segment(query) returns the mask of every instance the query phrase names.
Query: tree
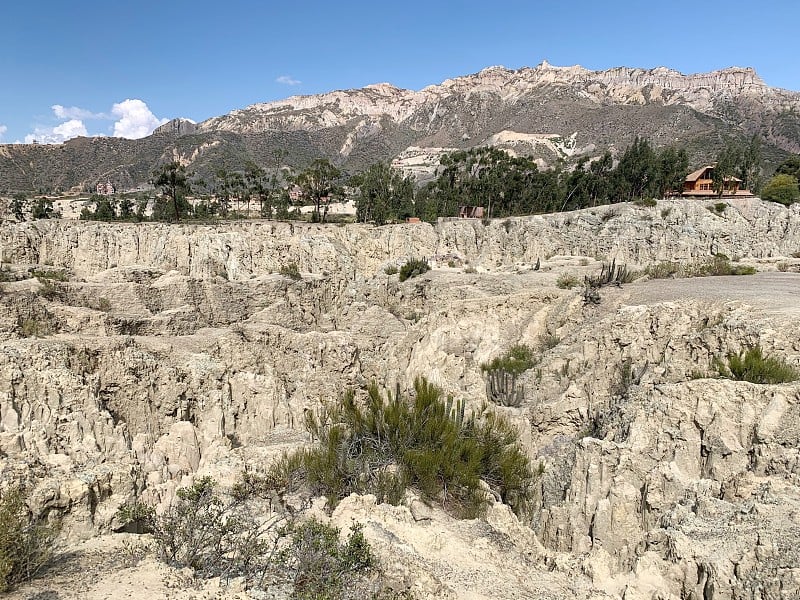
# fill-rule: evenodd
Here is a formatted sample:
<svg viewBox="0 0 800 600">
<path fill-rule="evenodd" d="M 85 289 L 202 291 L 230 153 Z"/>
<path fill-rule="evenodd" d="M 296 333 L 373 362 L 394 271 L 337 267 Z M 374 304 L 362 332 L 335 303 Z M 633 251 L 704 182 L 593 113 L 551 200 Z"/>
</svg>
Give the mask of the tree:
<svg viewBox="0 0 800 600">
<path fill-rule="evenodd" d="M 32 208 L 31 212 L 33 219 L 44 219 L 57 218 L 60 216 L 58 212 L 54 210 L 52 199 L 45 197 L 39 197 L 36 201 Z"/>
<path fill-rule="evenodd" d="M 688 168 L 688 158 L 684 149 L 676 149 L 670 146 L 662 149 L 658 154 L 656 162 L 658 167 L 657 181 L 658 189 L 658 196 L 662 198 L 666 197 L 668 193 L 681 191 Z"/>
<path fill-rule="evenodd" d="M 770 179 L 764 187 L 761 194 L 761 199 L 788 205 L 800 200 L 800 191 L 797 178 L 791 175 L 781 173 L 776 175 Z"/>
<path fill-rule="evenodd" d="M 794 176 L 800 182 L 800 155 L 793 155 L 787 159 L 777 167 L 775 174 L 785 174 Z"/>
<path fill-rule="evenodd" d="M 185 167 L 177 162 L 172 162 L 162 166 L 160 170 L 155 173 L 152 181 L 155 186 L 159 187 L 164 195 L 171 201 L 172 207 L 172 214 L 167 213 L 165 216 L 170 220 L 180 221 L 181 213 L 189 208 L 187 203 L 185 197 L 191 190 Z"/>
<path fill-rule="evenodd" d="M 762 153 L 761 149 L 762 143 L 761 138 L 754 134 L 745 146 L 741 148 L 739 155 L 738 175 L 742 182 L 743 187 L 754 192 L 758 192 L 761 184 L 761 165 Z"/>
<path fill-rule="evenodd" d="M 655 188 L 657 184 L 656 169 L 657 157 L 649 141 L 643 138 L 636 137 L 632 145 L 627 148 L 621 157 L 615 172 L 617 182 L 618 200 L 630 200 L 639 199 L 656 195 Z"/>
<path fill-rule="evenodd" d="M 351 184 L 360 189 L 355 199 L 357 220 L 361 222 L 373 221 L 377 225 L 381 225 L 390 220 L 396 220 L 411 215 L 413 210 L 414 183 L 412 177 L 404 177 L 402 172 L 384 163 L 375 163 L 366 170 L 351 179 Z"/>
<path fill-rule="evenodd" d="M 340 170 L 326 159 L 316 159 L 309 167 L 296 176 L 295 182 L 301 189 L 305 197 L 309 199 L 315 206 L 312 218 L 324 222 L 333 197 L 340 192 L 339 181 L 342 175 Z"/>
<path fill-rule="evenodd" d="M 736 175 L 738 166 L 741 162 L 741 156 L 740 149 L 734 144 L 728 143 L 718 155 L 712 175 L 713 184 L 713 188 L 717 195 L 721 197 L 726 190 L 726 182 Z"/>
<path fill-rule="evenodd" d="M 117 218 L 116 211 L 115 202 L 108 197 L 103 195 L 93 194 L 81 212 L 80 219 L 85 220 L 114 221 Z M 94 207 L 90 210 L 90 206 Z"/>
<path fill-rule="evenodd" d="M 25 221 L 25 212 L 27 208 L 28 202 L 27 196 L 24 193 L 21 192 L 14 194 L 10 206 L 11 211 L 17 221 Z"/>
</svg>

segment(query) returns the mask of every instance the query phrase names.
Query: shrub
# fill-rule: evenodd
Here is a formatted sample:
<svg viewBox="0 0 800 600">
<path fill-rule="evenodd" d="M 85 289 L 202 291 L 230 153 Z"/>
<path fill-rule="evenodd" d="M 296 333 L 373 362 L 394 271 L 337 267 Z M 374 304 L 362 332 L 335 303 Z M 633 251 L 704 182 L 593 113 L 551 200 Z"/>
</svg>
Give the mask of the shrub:
<svg viewBox="0 0 800 600">
<path fill-rule="evenodd" d="M 26 319 L 19 319 L 18 323 L 19 333 L 23 338 L 36 337 L 44 337 L 51 334 L 52 330 L 48 323 L 35 318 L 28 318 Z"/>
<path fill-rule="evenodd" d="M 387 266 L 384 270 L 385 275 L 393 275 L 398 273 L 399 269 L 394 265 L 389 265 L 391 266 Z"/>
<path fill-rule="evenodd" d="M 657 206 L 657 200 L 654 198 L 647 198 L 644 197 L 634 200 L 634 205 L 641 207 L 646 207 L 651 208 Z"/>
<path fill-rule="evenodd" d="M 750 266 L 732 265 L 728 257 L 723 254 L 718 254 L 713 257 L 700 261 L 684 264 L 666 261 L 646 267 L 645 272 L 651 279 L 662 279 L 674 277 L 681 278 L 736 275 L 749 275 L 758 272 L 755 268 Z"/>
<path fill-rule="evenodd" d="M 556 282 L 557 287 L 561 289 L 570 289 L 578 285 L 579 281 L 577 277 L 570 273 L 562 273 L 558 278 Z"/>
<path fill-rule="evenodd" d="M 213 480 L 207 476 L 197 480 L 193 486 L 177 490 L 177 498 L 162 516 L 157 516 L 152 508 L 138 502 L 122 507 L 117 516 L 125 522 L 144 521 L 146 525 L 143 530 L 152 532 L 159 559 L 171 565 L 190 568 L 198 575 L 204 577 L 219 577 L 226 581 L 233 577 L 243 577 L 247 586 L 267 589 L 273 586 L 289 585 L 292 598 L 337 600 L 346 597 L 367 597 L 365 576 L 378 569 L 377 561 L 358 524 L 353 526 L 347 539 L 342 543 L 339 528 L 313 520 L 302 522 L 295 520 L 285 509 L 266 519 L 248 501 L 255 496 L 268 497 L 264 494 L 287 481 L 256 476 L 247 471 L 233 489 L 229 500 L 224 500 Z M 270 472 L 290 473 L 299 463 L 289 461 L 275 464 Z"/>
<path fill-rule="evenodd" d="M 700 263 L 695 266 L 695 271 L 688 276 L 718 276 L 741 275 L 749 275 L 754 274 L 758 271 L 754 267 L 748 266 L 737 266 L 731 265 L 729 258 L 723 254 L 718 254 L 710 259 Z"/>
<path fill-rule="evenodd" d="M 680 270 L 680 266 L 678 263 L 667 261 L 661 261 L 663 262 L 648 266 L 645 270 L 646 275 L 653 279 L 666 279 L 675 276 Z"/>
<path fill-rule="evenodd" d="M 780 358 L 765 356 L 761 347 L 757 345 L 737 353 L 728 353 L 725 362 L 717 357 L 714 361 L 714 366 L 722 377 L 740 381 L 746 381 L 758 384 L 775 384 L 795 381 L 800 377 L 800 373 L 797 369 Z"/>
<path fill-rule="evenodd" d="M 54 527 L 43 524 L 32 518 L 27 507 L 26 496 L 21 488 L 14 486 L 0 492 L 0 592 L 6 592 L 22 582 L 32 579 L 53 555 L 55 538 L 57 532 Z"/>
<path fill-rule="evenodd" d="M 31 275 L 37 278 L 41 281 L 46 280 L 65 282 L 68 280 L 67 274 L 63 271 L 49 270 L 31 269 Z"/>
<path fill-rule="evenodd" d="M 159 517 L 151 516 L 145 527 L 152 531 L 159 557 L 168 564 L 190 568 L 200 575 L 210 577 L 222 577 L 243 576 L 249 579 L 262 577 L 268 567 L 269 551 L 275 546 L 264 535 L 265 531 L 276 524 L 274 520 L 261 525 L 247 512 L 243 510 L 241 504 L 224 502 L 216 491 L 216 483 L 209 477 L 203 477 L 195 482 L 193 486 L 179 489 L 176 494 L 178 499 Z"/>
<path fill-rule="evenodd" d="M 280 270 L 280 274 L 293 280 L 300 280 L 302 277 L 297 266 L 296 262 L 291 262 L 281 266 Z"/>
<path fill-rule="evenodd" d="M 787 272 L 789 269 L 789 263 L 785 261 L 782 261 L 777 263 L 776 267 L 779 272 Z"/>
<path fill-rule="evenodd" d="M 420 275 L 430 270 L 430 267 L 426 259 L 410 259 L 400 268 L 399 275 L 399 281 L 402 282 L 406 280 Z"/>
<path fill-rule="evenodd" d="M 5 265 L 0 265 L 0 283 L 5 282 L 9 282 L 17 280 L 9 267 Z"/>
<path fill-rule="evenodd" d="M 293 589 L 292 597 L 305 600 L 334 600 L 344 597 L 346 590 L 352 590 L 354 578 L 368 573 L 376 568 L 376 560 L 362 532 L 363 526 L 357 524 L 353 526 L 345 542 L 340 542 L 340 529 L 312 519 L 301 523 L 292 523 L 281 531 L 281 535 L 286 537 L 288 542 L 278 553 L 276 561 L 286 580 L 292 583 Z"/>
<path fill-rule="evenodd" d="M 723 202 L 718 202 L 712 205 L 707 205 L 706 207 L 709 211 L 714 213 L 718 215 L 722 215 L 727 207 L 727 203 Z"/>
<path fill-rule="evenodd" d="M 39 279 L 42 287 L 38 291 L 39 295 L 48 300 L 57 300 L 62 298 L 64 293 L 60 286 L 49 279 Z"/>
<path fill-rule="evenodd" d="M 104 297 L 100 297 L 98 301 L 98 310 L 105 312 L 107 312 L 111 310 L 111 304 L 109 300 L 108 299 Z"/>
<path fill-rule="evenodd" d="M 518 433 L 506 420 L 490 411 L 480 416 L 464 414 L 463 402 L 454 406 L 452 400 L 443 401 L 441 389 L 420 378 L 414 384 L 414 398 L 401 398 L 399 391 L 384 398 L 376 385 L 370 385 L 365 406 L 358 404 L 352 391 L 345 395 L 341 404 L 307 419 L 307 428 L 319 442 L 317 446 L 287 455 L 271 469 L 268 478 L 273 481 L 305 482 L 312 494 L 326 494 L 332 507 L 350 493 L 373 493 L 379 502 L 400 503 L 407 487 L 415 488 L 426 501 L 436 502 L 458 516 L 473 517 L 481 513 L 488 499 L 480 486 L 481 478 L 504 501 L 520 514 L 528 508 L 532 476 L 527 458 L 517 445 Z"/>
<path fill-rule="evenodd" d="M 660 215 L 661 214 L 662 219 L 665 219 L 670 215 L 672 211 L 672 207 L 662 208 Z"/>
<path fill-rule="evenodd" d="M 537 362 L 533 348 L 524 344 L 519 344 L 512 346 L 504 355 L 494 358 L 491 362 L 480 365 L 483 372 L 489 371 L 502 370 L 517 375 L 535 366 Z"/>
<path fill-rule="evenodd" d="M 538 346 L 540 351 L 544 352 L 553 348 L 557 346 L 561 342 L 561 338 L 554 334 L 546 333 L 539 336 L 538 341 Z"/>
</svg>

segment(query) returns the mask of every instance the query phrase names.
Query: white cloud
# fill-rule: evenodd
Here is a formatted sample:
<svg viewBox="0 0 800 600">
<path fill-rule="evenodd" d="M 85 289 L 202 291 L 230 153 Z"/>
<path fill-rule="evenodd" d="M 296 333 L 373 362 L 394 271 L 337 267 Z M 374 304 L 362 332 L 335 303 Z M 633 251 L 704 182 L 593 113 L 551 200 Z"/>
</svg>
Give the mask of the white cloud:
<svg viewBox="0 0 800 600">
<path fill-rule="evenodd" d="M 91 119 L 106 119 L 111 118 L 106 113 L 94 113 L 88 110 L 77 107 L 66 107 L 56 104 L 51 107 L 57 119 L 76 119 L 80 120 Z"/>
<path fill-rule="evenodd" d="M 276 78 L 275 82 L 282 84 L 292 86 L 300 85 L 302 82 L 296 79 L 289 75 L 283 75 Z"/>
<path fill-rule="evenodd" d="M 33 132 L 25 136 L 24 143 L 31 143 L 35 141 L 39 143 L 57 144 L 78 136 L 90 136 L 84 121 L 91 120 L 114 120 L 113 131 L 113 136 L 134 139 L 138 139 L 151 134 L 155 128 L 167 122 L 169 119 L 159 119 L 150 110 L 145 102 L 139 99 L 127 99 L 119 103 L 115 103 L 109 113 L 95 113 L 79 107 L 66 107 L 57 103 L 51 106 L 55 118 L 64 121 L 52 127 L 41 125 L 36 126 Z M 6 130 L 4 126 L 0 126 L 0 140 Z M 105 134 L 93 133 L 94 138 Z"/>
<path fill-rule="evenodd" d="M 0 141 L 2 141 L 2 139 L 8 128 L 4 125 L 0 125 Z"/>
<path fill-rule="evenodd" d="M 114 123 L 114 136 L 135 139 L 143 138 L 150 134 L 159 126 L 169 121 L 169 119 L 159 119 L 151 112 L 146 103 L 139 99 L 127 99 L 122 102 L 113 104 L 111 113 L 119 119 Z"/>
<path fill-rule="evenodd" d="M 88 132 L 82 120 L 76 119 L 72 119 L 52 128 L 40 127 L 35 128 L 34 132 L 25 136 L 25 143 L 32 143 L 35 141 L 40 143 L 57 144 L 78 136 L 88 136 Z"/>
</svg>

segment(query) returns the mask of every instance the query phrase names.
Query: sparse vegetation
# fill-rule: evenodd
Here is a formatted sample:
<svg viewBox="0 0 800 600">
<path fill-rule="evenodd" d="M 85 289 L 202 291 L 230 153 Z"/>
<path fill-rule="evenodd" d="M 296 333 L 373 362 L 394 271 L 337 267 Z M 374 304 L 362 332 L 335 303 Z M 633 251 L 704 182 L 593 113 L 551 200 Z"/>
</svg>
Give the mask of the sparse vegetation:
<svg viewBox="0 0 800 600">
<path fill-rule="evenodd" d="M 579 281 L 577 277 L 570 273 L 562 273 L 558 278 L 556 282 L 557 287 L 561 289 L 570 289 L 578 285 Z"/>
<path fill-rule="evenodd" d="M 481 370 L 486 374 L 486 395 L 493 403 L 503 406 L 511 406 L 516 407 L 520 406 L 524 397 L 524 386 L 517 385 L 517 378 L 524 372 L 532 368 L 539 362 L 531 346 L 520 344 L 512 347 L 504 354 L 481 366 Z M 548 344 L 548 339 L 543 342 Z"/>
<path fill-rule="evenodd" d="M 30 273 L 32 277 L 37 277 L 40 281 L 45 280 L 62 282 L 66 282 L 68 279 L 66 272 L 59 270 L 54 270 L 32 269 Z"/>
<path fill-rule="evenodd" d="M 619 287 L 624 283 L 630 283 L 640 276 L 639 272 L 631 271 L 624 265 L 617 265 L 615 258 L 611 264 L 603 263 L 599 274 L 595 276 L 585 276 L 584 281 L 584 289 L 583 294 L 584 300 L 584 304 L 592 304 L 596 305 L 600 303 L 601 299 L 599 292 L 599 288 L 609 285 L 614 285 Z"/>
<path fill-rule="evenodd" d="M 11 486 L 0 492 L 0 592 L 7 592 L 19 584 L 32 579 L 53 555 L 55 539 L 57 532 L 55 527 L 40 522 L 32 517 L 29 511 L 25 492 L 19 486 Z"/>
<path fill-rule="evenodd" d="M 643 272 L 652 279 L 683 278 L 713 276 L 744 275 L 754 274 L 758 271 L 754 267 L 741 265 L 733 265 L 727 256 L 719 254 L 713 257 L 700 261 L 689 262 L 684 264 L 666 261 L 648 266 Z"/>
<path fill-rule="evenodd" d="M 727 207 L 727 203 L 723 202 L 718 202 L 714 204 L 706 206 L 709 211 L 718 215 L 722 215 Z"/>
<path fill-rule="evenodd" d="M 220 577 L 225 583 L 234 577 L 242 577 L 248 587 L 266 589 L 275 586 L 289 586 L 292 598 L 333 600 L 370 597 L 366 577 L 378 570 L 377 560 L 365 538 L 360 525 L 354 525 L 346 539 L 341 541 L 339 528 L 315 520 L 299 521 L 282 511 L 265 518 L 251 503 L 266 480 L 255 478 L 246 472 L 228 497 L 220 491 L 215 481 L 208 477 L 201 478 L 191 486 L 177 490 L 177 498 L 164 514 L 156 515 L 152 508 L 137 502 L 121 508 L 117 517 L 125 523 L 137 523 L 137 530 L 152 532 L 155 549 L 160 559 L 170 565 L 190 568 L 199 577 Z"/>
<path fill-rule="evenodd" d="M 389 265 L 384 269 L 384 273 L 387 275 L 393 275 L 398 273 L 399 269 L 394 265 Z"/>
<path fill-rule="evenodd" d="M 302 277 L 297 265 L 295 262 L 289 262 L 289 263 L 282 265 L 279 272 L 282 275 L 296 281 L 301 279 Z"/>
<path fill-rule="evenodd" d="M 755 345 L 737 353 L 729 352 L 724 360 L 717 357 L 713 362 L 713 366 L 722 377 L 739 381 L 746 381 L 758 384 L 775 384 L 795 381 L 800 378 L 800 373 L 797 369 L 780 358 L 769 356 L 765 356 L 760 345 Z"/>
<path fill-rule="evenodd" d="M 537 362 L 534 350 L 530 346 L 523 344 L 518 344 L 513 346 L 504 354 L 481 366 L 481 370 L 485 372 L 502 370 L 512 374 L 518 375 L 531 368 L 537 364 Z"/>
<path fill-rule="evenodd" d="M 426 259 L 410 259 L 400 268 L 399 275 L 399 281 L 402 282 L 425 273 L 431 269 Z"/>
<path fill-rule="evenodd" d="M 643 197 L 634 201 L 635 206 L 650 208 L 657 206 L 657 200 L 654 198 Z"/>
<path fill-rule="evenodd" d="M 532 476 L 528 460 L 517 444 L 519 434 L 504 418 L 489 410 L 465 415 L 463 403 L 442 400 L 442 390 L 422 379 L 415 381 L 413 397 L 405 398 L 397 391 L 384 397 L 375 385 L 370 386 L 365 404 L 357 402 L 352 392 L 345 395 L 341 403 L 307 419 L 307 427 L 318 443 L 315 447 L 290 454 L 274 465 L 267 477 L 270 481 L 295 488 L 304 485 L 312 495 L 325 494 L 332 507 L 352 492 L 376 494 L 379 502 L 399 503 L 407 487 L 415 489 L 426 501 L 436 503 L 458 516 L 471 518 L 481 513 L 489 499 L 479 484 L 484 480 L 493 492 L 519 514 L 527 510 L 531 490 Z"/>
<path fill-rule="evenodd" d="M 546 333 L 540 335 L 538 339 L 538 347 L 541 352 L 545 352 L 557 346 L 561 342 L 561 338 L 554 334 Z"/>
<path fill-rule="evenodd" d="M 19 335 L 26 338 L 35 337 L 43 337 L 51 334 L 52 330 L 49 324 L 45 321 L 32 317 L 30 318 L 20 318 L 18 322 L 18 327 Z"/>
</svg>

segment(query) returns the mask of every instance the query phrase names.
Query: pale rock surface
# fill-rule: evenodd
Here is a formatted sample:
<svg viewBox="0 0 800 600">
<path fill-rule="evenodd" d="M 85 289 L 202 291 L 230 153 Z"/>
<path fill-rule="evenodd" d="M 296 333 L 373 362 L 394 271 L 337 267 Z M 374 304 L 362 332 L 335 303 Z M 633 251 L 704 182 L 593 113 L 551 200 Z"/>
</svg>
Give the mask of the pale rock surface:
<svg viewBox="0 0 800 600">
<path fill-rule="evenodd" d="M 766 386 L 707 378 L 713 358 L 758 342 L 768 351 L 800 366 L 798 306 L 799 210 L 742 199 L 717 216 L 695 202 L 663 201 L 653 210 L 626 205 L 492 222 L 462 221 L 374 228 L 255 222 L 216 227 L 50 222 L 0 225 L 0 254 L 23 278 L 29 264 L 67 270 L 70 279 L 45 298 L 42 284 L 30 279 L 0 285 L 0 470 L 4 481 L 24 480 L 32 484 L 32 511 L 63 521 L 63 543 L 78 554 L 63 558 L 66 575 L 51 571 L 15 598 L 58 588 L 61 597 L 103 598 L 115 574 L 98 566 L 95 588 L 74 583 L 85 557 L 117 553 L 117 507 L 137 497 L 164 510 L 179 488 L 206 474 L 230 486 L 245 466 L 259 470 L 284 451 L 311 441 L 303 426 L 305 414 L 371 382 L 410 389 L 416 376 L 427 376 L 476 411 L 487 398 L 480 366 L 517 342 L 538 346 L 545 335 L 558 343 L 539 350 L 541 362 L 519 380 L 525 395 L 519 408 L 498 408 L 516 425 L 533 464 L 541 467 L 532 519 L 522 522 L 497 503 L 482 520 L 458 521 L 410 496 L 405 506 L 376 505 L 370 496 L 346 498 L 329 518 L 340 527 L 361 521 L 392 580 L 426 598 L 793 598 L 800 587 L 800 383 Z M 754 276 L 639 282 L 602 290 L 600 306 L 585 306 L 579 291 L 556 288 L 559 273 L 596 274 L 602 259 L 643 265 L 662 260 L 690 260 L 721 252 L 766 271 Z M 176 599 L 193 596 L 180 575 L 148 559 L 120 571 L 119 581 L 135 598 L 162 594 L 167 580 Z M 433 271 L 403 283 L 383 269 L 420 255 L 432 259 Z M 276 273 L 289 261 L 296 261 L 304 277 L 296 282 Z M 245 592 L 227 588 L 210 593 L 232 598 Z M 790 272 L 774 273 L 777 261 L 788 263 Z"/>
</svg>

